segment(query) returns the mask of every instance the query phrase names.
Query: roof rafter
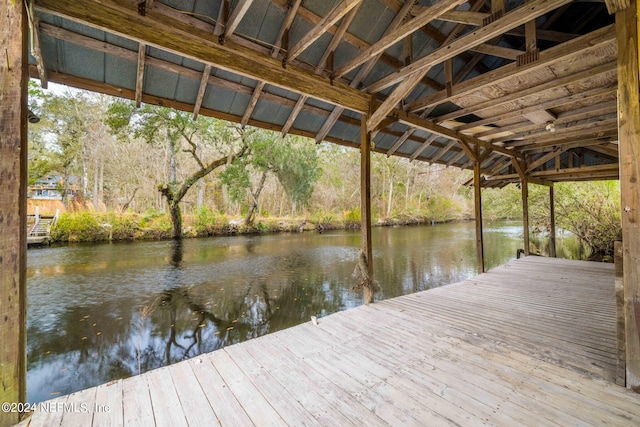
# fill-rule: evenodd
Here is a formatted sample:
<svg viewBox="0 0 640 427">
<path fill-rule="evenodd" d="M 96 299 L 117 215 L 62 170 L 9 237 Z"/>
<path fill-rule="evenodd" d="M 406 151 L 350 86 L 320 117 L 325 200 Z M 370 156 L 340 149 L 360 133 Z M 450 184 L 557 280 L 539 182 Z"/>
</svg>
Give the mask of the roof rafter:
<svg viewBox="0 0 640 427">
<path fill-rule="evenodd" d="M 272 57 L 277 57 L 281 49 L 282 45 L 283 36 L 290 28 L 301 4 L 303 0 L 295 0 L 289 4 L 288 11 L 277 35 L 274 44 L 272 53 Z"/>
<path fill-rule="evenodd" d="M 201 80 L 193 111 L 193 120 L 197 119 L 204 97 L 209 79 L 211 75 L 211 71 L 212 69 L 211 65 L 206 64 L 203 71 Z"/>
<path fill-rule="evenodd" d="M 477 114 L 486 109 L 491 109 L 509 102 L 529 96 L 537 95 L 560 87 L 596 77 L 600 75 L 614 72 L 617 68 L 616 62 L 611 62 L 584 71 L 551 80 L 547 82 L 495 98 L 480 102 L 468 107 L 463 108 L 447 114 L 441 115 L 435 119 L 439 122 L 454 119 L 470 114 Z"/>
<path fill-rule="evenodd" d="M 434 133 L 449 139 L 458 140 L 464 140 L 468 143 L 479 146 L 486 149 L 490 149 L 505 156 L 514 157 L 523 157 L 519 152 L 501 147 L 486 141 L 480 140 L 470 135 L 466 135 L 451 129 L 447 128 L 425 119 L 396 109 L 393 113 L 397 120 L 406 125 L 416 127 L 431 133 Z"/>
<path fill-rule="evenodd" d="M 146 43 L 139 43 L 137 63 L 136 80 L 135 103 L 137 108 L 140 108 L 143 90 L 144 76 L 145 63 L 146 53 Z"/>
<path fill-rule="evenodd" d="M 454 87 L 453 96 L 448 96 L 446 91 L 441 91 L 410 103 L 405 107 L 409 111 L 418 111 L 424 108 L 433 107 L 447 101 L 452 102 L 456 99 L 466 96 L 485 87 L 491 86 L 499 83 L 554 64 L 578 54 L 584 55 L 588 50 L 597 48 L 604 44 L 615 44 L 615 29 L 613 24 L 541 52 L 537 61 L 519 67 L 514 63 L 506 65 L 497 69 L 461 83 Z"/>
<path fill-rule="evenodd" d="M 437 139 L 437 135 L 431 135 L 411 154 L 410 159 L 412 161 L 414 160 L 427 148 Z"/>
<path fill-rule="evenodd" d="M 343 39 L 346 32 L 351 23 L 355 17 L 357 13 L 362 2 L 360 2 L 357 6 L 350 10 L 342 20 L 338 29 L 334 35 L 331 41 L 325 50 L 323 55 L 320 60 L 316 66 L 316 73 L 320 73 L 325 68 L 330 55 L 333 53 Z"/>
<path fill-rule="evenodd" d="M 572 0 L 533 0 L 517 8 L 489 24 L 463 36 L 450 43 L 419 59 L 413 63 L 381 79 L 368 87 L 368 92 L 377 92 L 395 84 L 418 71 L 441 63 L 448 59 L 453 57 L 491 39 L 559 7 Z"/>
<path fill-rule="evenodd" d="M 355 57 L 337 69 L 335 73 L 338 77 L 342 76 L 362 64 L 368 61 L 371 57 L 381 53 L 390 46 L 401 40 L 405 37 L 419 29 L 427 23 L 436 18 L 443 13 L 467 1 L 468 0 L 442 0 L 432 6 L 427 8 L 415 17 L 385 36 Z"/>
<path fill-rule="evenodd" d="M 306 49 L 316 40 L 320 37 L 332 26 L 355 7 L 359 5 L 362 0 L 344 0 L 338 4 L 311 30 L 300 39 L 287 53 L 287 61 L 290 62 L 299 55 Z"/>
<path fill-rule="evenodd" d="M 336 106 L 315 137 L 316 143 L 320 143 L 328 134 L 344 110 L 344 108 Z M 385 31 L 385 34 L 391 33 L 401 25 L 414 6 L 414 1 L 412 0 L 406 2 L 396 15 Z M 381 52 L 367 61 L 360 69 L 355 77 L 350 84 L 351 87 L 358 87 L 361 83 L 369 74 L 382 54 Z"/>
<path fill-rule="evenodd" d="M 249 9 L 254 0 L 238 0 L 237 4 L 226 23 L 224 32 L 225 38 L 229 38 L 234 32 L 242 19 L 245 15 Z"/>
<path fill-rule="evenodd" d="M 144 17 L 138 15 L 136 5 L 124 4 L 110 0 L 93 1 L 71 0 L 38 0 L 37 9 L 92 26 L 104 28 L 128 38 L 141 42 L 245 76 L 256 79 L 299 93 L 303 94 L 362 113 L 368 111 L 370 96 L 341 83 L 321 77 L 293 65 L 283 68 L 281 63 L 267 55 L 261 54 L 228 40 L 224 45 L 219 44 L 213 34 L 171 18 L 154 10 L 147 12 Z"/>
<path fill-rule="evenodd" d="M 477 127 L 500 122 L 506 120 L 511 120 L 529 112 L 536 111 L 542 109 L 556 108 L 570 103 L 577 102 L 610 96 L 615 93 L 617 89 L 617 84 L 604 87 L 600 87 L 570 95 L 548 100 L 543 102 L 534 104 L 528 107 L 504 113 L 457 127 L 455 129 L 459 131 L 470 130 Z M 473 133 L 477 138 L 494 134 L 494 130 L 502 132 L 505 128 L 497 127 L 496 128 L 482 133 Z"/>
<path fill-rule="evenodd" d="M 352 9 L 342 21 L 339 28 L 334 35 L 330 43 L 316 67 L 315 71 L 318 75 L 323 71 L 329 56 L 333 53 L 344 36 L 356 13 L 359 7 L 359 5 Z M 302 111 L 302 107 L 306 102 L 308 98 L 305 95 L 301 95 L 296 105 L 290 114 L 283 129 L 283 136 L 287 134 L 285 133 L 290 129 L 298 115 Z M 345 108 L 336 106 L 330 115 L 328 121 L 337 114 L 336 120 Z M 315 138 L 317 143 L 321 142 L 325 135 L 324 135 L 318 141 L 318 133 Z M 339 109 L 339 113 L 335 112 Z"/>
</svg>

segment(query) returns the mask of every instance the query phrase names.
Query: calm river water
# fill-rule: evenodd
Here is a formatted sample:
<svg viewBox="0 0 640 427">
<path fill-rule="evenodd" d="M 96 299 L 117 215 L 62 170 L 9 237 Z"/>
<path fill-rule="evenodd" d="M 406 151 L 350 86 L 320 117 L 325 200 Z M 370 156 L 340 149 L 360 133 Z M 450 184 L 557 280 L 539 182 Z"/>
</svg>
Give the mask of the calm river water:
<svg viewBox="0 0 640 427">
<path fill-rule="evenodd" d="M 163 241 L 66 246 L 28 250 L 28 402 L 38 402 L 116 379 L 127 377 L 307 321 L 314 315 L 319 317 L 362 304 L 362 294 L 351 291 L 354 282 L 352 275 L 359 251 L 360 232 L 336 232 L 188 239 L 179 244 L 173 241 Z M 382 288 L 377 299 L 394 297 L 456 282 L 476 274 L 475 237 L 474 224 L 470 222 L 415 227 L 375 228 L 373 234 L 375 275 Z M 515 258 L 517 248 L 523 247 L 521 225 L 503 223 L 484 226 L 486 266 L 491 268 Z M 576 257 L 576 241 L 566 236 L 558 240 L 558 256 Z"/>
</svg>

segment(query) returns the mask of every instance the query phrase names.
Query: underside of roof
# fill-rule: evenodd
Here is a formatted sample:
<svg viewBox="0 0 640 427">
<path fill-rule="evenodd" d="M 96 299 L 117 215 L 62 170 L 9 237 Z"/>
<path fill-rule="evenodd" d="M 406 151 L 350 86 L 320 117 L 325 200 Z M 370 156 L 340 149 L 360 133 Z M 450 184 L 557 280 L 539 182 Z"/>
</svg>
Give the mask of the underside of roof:
<svg viewBox="0 0 640 427">
<path fill-rule="evenodd" d="M 173 0 L 35 0 L 29 3 L 31 30 L 30 74 L 44 82 L 51 81 L 152 104 L 164 105 L 200 114 L 359 148 L 363 121 L 378 152 L 469 169 L 479 160 L 485 186 L 502 186 L 525 175 L 543 181 L 610 179 L 618 178 L 616 40 L 612 17 L 603 1 L 539 0 L 475 1 L 453 0 Z"/>
</svg>

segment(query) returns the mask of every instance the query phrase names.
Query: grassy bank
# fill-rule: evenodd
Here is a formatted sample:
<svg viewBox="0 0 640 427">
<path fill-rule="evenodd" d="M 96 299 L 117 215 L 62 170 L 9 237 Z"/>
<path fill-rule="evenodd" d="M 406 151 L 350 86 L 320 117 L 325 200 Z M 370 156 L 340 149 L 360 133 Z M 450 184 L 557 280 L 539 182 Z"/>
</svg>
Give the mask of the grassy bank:
<svg viewBox="0 0 640 427">
<path fill-rule="evenodd" d="M 168 214 L 159 212 L 133 213 L 99 212 L 84 211 L 82 212 L 63 213 L 53 228 L 51 234 L 52 242 L 86 242 L 171 239 L 171 222 Z M 187 238 L 252 234 L 262 234 L 288 232 L 319 231 L 338 229 L 357 229 L 360 225 L 361 216 L 359 210 L 345 211 L 342 215 L 326 214 L 316 214 L 306 218 L 292 218 L 258 217 L 251 226 L 245 226 L 241 217 L 231 217 L 206 209 L 201 209 L 196 215 L 184 215 L 184 231 L 183 236 Z M 375 221 L 374 224 L 381 226 L 412 225 L 431 223 L 432 219 L 426 218 L 403 217 Z"/>
</svg>

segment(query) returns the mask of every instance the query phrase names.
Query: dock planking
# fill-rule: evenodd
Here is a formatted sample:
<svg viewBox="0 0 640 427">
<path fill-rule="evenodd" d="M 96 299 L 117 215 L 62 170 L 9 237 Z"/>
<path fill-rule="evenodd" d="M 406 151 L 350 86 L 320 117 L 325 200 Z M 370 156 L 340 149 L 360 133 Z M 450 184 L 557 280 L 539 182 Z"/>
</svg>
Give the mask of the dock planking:
<svg viewBox="0 0 640 427">
<path fill-rule="evenodd" d="M 224 426 L 383 425 L 447 426 L 454 425 L 599 425 L 640 426 L 640 395 L 615 385 L 616 359 L 616 330 L 613 265 L 609 264 L 535 257 L 526 257 L 462 282 L 363 306 L 321 318 L 316 326 L 311 322 L 235 345 L 135 377 L 116 381 L 49 401 L 102 406 L 109 402 L 111 413 L 35 412 L 22 422 L 22 426 L 117 425 L 220 425 Z"/>
</svg>

